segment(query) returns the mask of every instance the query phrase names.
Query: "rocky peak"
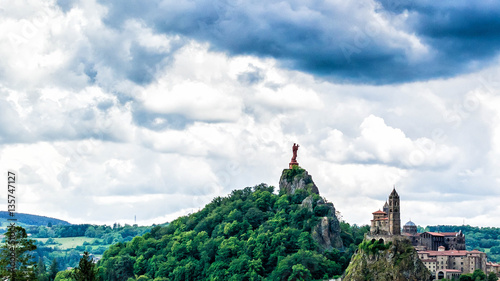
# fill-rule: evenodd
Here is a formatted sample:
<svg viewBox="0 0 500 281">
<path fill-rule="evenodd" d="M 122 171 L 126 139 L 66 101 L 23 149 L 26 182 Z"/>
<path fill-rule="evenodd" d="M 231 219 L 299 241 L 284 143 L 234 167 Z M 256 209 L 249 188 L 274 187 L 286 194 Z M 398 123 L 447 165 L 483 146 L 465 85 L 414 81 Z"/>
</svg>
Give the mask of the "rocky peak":
<svg viewBox="0 0 500 281">
<path fill-rule="evenodd" d="M 299 167 L 300 166 L 295 166 L 291 169 L 284 169 L 280 178 L 279 186 L 280 192 L 284 192 L 284 193 L 293 195 L 298 189 L 302 189 L 314 193 L 319 194 L 319 191 L 317 187 L 314 183 L 311 177 L 306 170 Z"/>
<path fill-rule="evenodd" d="M 359 246 L 359 250 L 353 256 L 344 276 L 343 281 L 362 281 L 366 280 L 379 281 L 417 281 L 430 280 L 431 274 L 419 258 L 417 253 L 411 244 L 409 240 L 404 237 L 395 237 L 392 241 L 386 244 L 376 241 L 370 241 L 366 240 Z"/>
<path fill-rule="evenodd" d="M 333 248 L 343 248 L 343 243 L 340 234 L 340 224 L 336 216 L 336 212 L 333 203 L 328 202 L 319 196 L 319 190 L 306 170 L 296 166 L 291 169 L 285 169 L 282 174 L 279 183 L 280 193 L 285 193 L 291 195 L 295 194 L 299 190 L 305 190 L 309 195 L 302 201 L 301 206 L 303 208 L 307 208 L 316 215 L 321 217 L 321 219 L 315 227 L 311 230 L 312 237 L 320 246 L 322 250 L 330 250 Z"/>
</svg>

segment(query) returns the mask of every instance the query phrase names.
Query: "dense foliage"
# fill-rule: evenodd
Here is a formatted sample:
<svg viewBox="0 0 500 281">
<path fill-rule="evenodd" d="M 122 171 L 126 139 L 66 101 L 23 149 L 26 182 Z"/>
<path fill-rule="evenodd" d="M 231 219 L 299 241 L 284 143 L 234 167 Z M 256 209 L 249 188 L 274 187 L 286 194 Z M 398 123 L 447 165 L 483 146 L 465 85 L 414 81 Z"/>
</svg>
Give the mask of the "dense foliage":
<svg viewBox="0 0 500 281">
<path fill-rule="evenodd" d="M 84 251 L 88 252 L 93 256 L 100 256 L 107 250 L 109 246 L 115 243 L 132 241 L 133 237 L 142 235 L 150 231 L 152 226 L 122 225 L 115 223 L 113 227 L 104 225 L 94 225 L 86 224 L 61 226 L 63 225 L 29 227 L 28 230 L 32 237 L 41 238 L 51 237 L 44 242 L 40 241 L 36 241 L 37 248 L 35 254 L 36 257 L 40 259 L 47 269 L 49 265 L 54 268 L 53 262 L 57 261 L 56 272 L 60 269 L 77 266 Z M 82 241 L 80 245 L 68 247 L 60 242 L 64 240 L 59 238 L 71 239 L 68 237 L 72 237 L 77 239 L 87 237 L 90 242 Z M 39 276 L 44 274 L 40 272 Z"/>
<path fill-rule="evenodd" d="M 386 244 L 383 242 L 376 240 L 375 241 L 365 240 L 358 246 L 360 250 L 364 250 L 365 252 L 375 254 L 379 252 L 380 251 L 384 251 L 388 249 L 392 246 L 392 242 L 390 242 Z"/>
<path fill-rule="evenodd" d="M 488 274 L 487 276 L 482 270 L 478 269 L 476 269 L 473 273 L 463 274 L 460 276 L 459 281 L 496 281 L 499 279 L 498 278 L 494 272 L 490 272 L 489 276 Z"/>
<path fill-rule="evenodd" d="M 311 194 L 319 199 L 319 195 L 306 192 L 297 192 L 293 195 L 285 194 L 275 195 L 273 187 L 262 184 L 251 188 L 233 191 L 230 196 L 223 198 L 217 197 L 203 209 L 196 213 L 178 218 L 166 227 L 156 226 L 148 233 L 127 243 L 119 243 L 110 247 L 98 263 L 101 280 L 297 280 L 323 280 L 343 273 L 353 252 L 361 241 L 367 227 L 352 227 L 348 224 L 342 223 L 342 237 L 346 248 L 341 251 L 334 249 L 323 253 L 310 234 L 311 230 L 318 222 L 322 212 L 300 207 L 302 200 Z"/>
<path fill-rule="evenodd" d="M 466 225 L 458 226 L 442 225 L 437 226 L 430 226 L 426 227 L 425 231 L 439 232 L 457 232 L 461 230 L 465 235 L 466 239 L 466 244 L 467 250 L 477 249 L 486 253 L 487 253 L 489 260 L 496 262 L 500 262 L 500 228 L 490 227 L 477 227 Z"/>
<path fill-rule="evenodd" d="M 34 238 L 53 238 L 76 237 L 84 237 L 105 239 L 107 245 L 108 244 L 122 242 L 121 239 L 130 240 L 134 237 L 148 232 L 151 228 L 150 226 L 141 226 L 133 225 L 133 226 L 126 224 L 123 226 L 116 223 L 113 227 L 105 225 L 93 225 L 89 224 L 69 225 L 38 226 L 27 227 L 27 232 Z"/>
<path fill-rule="evenodd" d="M 14 225 L 9 227 L 5 235 L 4 243 L 0 250 L 0 277 L 3 280 L 35 280 L 35 271 L 34 269 L 35 261 L 32 255 L 32 251 L 36 249 L 36 247 L 33 240 L 29 239 L 24 227 Z"/>
</svg>

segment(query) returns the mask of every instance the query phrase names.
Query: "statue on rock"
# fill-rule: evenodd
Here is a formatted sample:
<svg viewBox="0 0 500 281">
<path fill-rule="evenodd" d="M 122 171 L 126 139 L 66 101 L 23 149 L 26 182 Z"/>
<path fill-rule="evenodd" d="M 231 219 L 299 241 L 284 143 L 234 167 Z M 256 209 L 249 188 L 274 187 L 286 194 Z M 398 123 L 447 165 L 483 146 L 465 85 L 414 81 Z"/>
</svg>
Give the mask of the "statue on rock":
<svg viewBox="0 0 500 281">
<path fill-rule="evenodd" d="M 298 144 L 294 143 L 292 147 L 293 155 L 289 164 L 289 168 L 291 169 L 294 167 L 292 166 L 297 166 L 299 165 L 296 159 L 297 157 L 297 153 L 299 146 Z"/>
<path fill-rule="evenodd" d="M 343 244 L 340 234 L 341 233 L 340 224 L 335 214 L 336 212 L 334 205 L 319 196 L 319 190 L 306 170 L 300 167 L 296 159 L 299 145 L 295 143 L 292 148 L 293 156 L 289 165 L 289 169 L 284 169 L 280 178 L 279 184 L 280 194 L 285 194 L 300 202 L 294 202 L 300 204 L 300 208 L 308 209 L 309 212 L 316 215 L 320 219 L 316 225 L 311 230 L 311 237 L 318 243 L 320 251 L 328 251 L 334 248 L 341 249 Z"/>
</svg>

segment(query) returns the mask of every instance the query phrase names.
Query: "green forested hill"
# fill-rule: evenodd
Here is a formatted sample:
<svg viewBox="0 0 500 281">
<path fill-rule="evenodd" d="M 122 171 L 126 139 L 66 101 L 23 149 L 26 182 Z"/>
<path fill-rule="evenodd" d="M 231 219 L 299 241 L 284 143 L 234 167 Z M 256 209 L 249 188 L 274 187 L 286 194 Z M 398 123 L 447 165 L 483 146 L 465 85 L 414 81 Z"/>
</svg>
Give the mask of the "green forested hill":
<svg viewBox="0 0 500 281">
<path fill-rule="evenodd" d="M 69 222 L 49 217 L 35 215 L 20 213 L 15 213 L 15 219 L 17 219 L 17 223 L 21 225 L 28 226 L 47 226 L 48 224 L 55 225 L 71 225 Z M 9 216 L 9 212 L 5 211 L 0 211 L 0 221 L 1 225 L 5 228 L 8 224 L 7 219 L 13 218 Z M 4 230 L 2 233 L 6 231 Z"/>
<path fill-rule="evenodd" d="M 319 195 L 302 190 L 293 194 L 273 194 L 274 187 L 262 184 L 252 188 L 248 187 L 242 190 L 235 190 L 226 198 L 217 197 L 199 212 L 176 219 L 170 225 L 154 227 L 151 232 L 126 243 L 119 243 L 110 247 L 104 254 L 98 265 L 102 280 L 266 280 L 324 280 L 341 274 L 347 266 L 354 250 L 361 241 L 368 227 L 360 228 L 341 222 L 341 234 L 345 249 L 323 252 L 311 235 L 311 230 L 325 214 L 323 208 L 319 208 L 313 203 L 312 209 L 301 207 L 302 201 L 308 196 L 313 196 L 315 203 L 320 199 Z"/>
</svg>

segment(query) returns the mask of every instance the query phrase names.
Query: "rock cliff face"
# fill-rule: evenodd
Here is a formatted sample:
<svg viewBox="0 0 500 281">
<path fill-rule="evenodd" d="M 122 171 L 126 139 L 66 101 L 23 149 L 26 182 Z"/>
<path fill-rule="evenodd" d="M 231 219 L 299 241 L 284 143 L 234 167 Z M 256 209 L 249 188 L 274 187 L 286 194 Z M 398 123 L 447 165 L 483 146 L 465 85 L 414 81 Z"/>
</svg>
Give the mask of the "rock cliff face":
<svg viewBox="0 0 500 281">
<path fill-rule="evenodd" d="M 298 167 L 293 168 L 295 169 L 287 169 L 283 170 L 280 180 L 279 184 L 280 188 L 280 191 L 284 190 L 288 194 L 295 194 L 296 190 L 303 189 L 314 193 L 319 194 L 319 191 L 317 187 L 314 183 L 311 176 L 309 175 L 307 171 Z"/>
<path fill-rule="evenodd" d="M 321 221 L 320 221 L 312 231 L 312 235 L 313 239 L 319 243 L 324 250 L 329 250 L 333 248 L 343 248 L 343 243 L 340 234 L 340 224 L 335 214 L 335 209 L 332 203 L 317 202 L 317 206 L 323 206 L 327 208 L 328 212 L 326 216 L 322 217 Z"/>
<path fill-rule="evenodd" d="M 285 169 L 282 174 L 279 185 L 280 191 L 289 194 L 295 194 L 299 190 L 304 190 L 310 194 L 302 202 L 301 207 L 306 208 L 313 212 L 322 216 L 320 221 L 311 231 L 312 236 L 318 243 L 323 251 L 329 250 L 333 248 L 342 248 L 343 246 L 342 240 L 340 234 L 340 224 L 335 214 L 335 208 L 333 203 L 325 202 L 326 201 L 319 196 L 319 191 L 317 187 L 314 183 L 311 176 L 303 169 L 295 166 L 294 169 Z"/>
<path fill-rule="evenodd" d="M 407 239 L 395 239 L 390 245 L 386 245 L 387 249 L 376 250 L 374 246 L 366 241 L 362 243 L 357 253 L 353 256 L 342 281 L 362 281 L 366 280 L 375 281 L 388 281 L 392 280 L 397 281 L 425 281 L 430 280 L 431 274 L 418 257 L 417 253 L 411 244 Z M 364 244 L 366 249 L 362 249 Z M 368 249 L 371 245 L 371 250 Z"/>
</svg>

